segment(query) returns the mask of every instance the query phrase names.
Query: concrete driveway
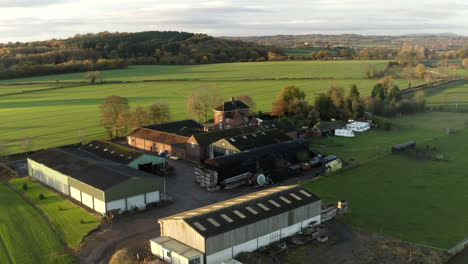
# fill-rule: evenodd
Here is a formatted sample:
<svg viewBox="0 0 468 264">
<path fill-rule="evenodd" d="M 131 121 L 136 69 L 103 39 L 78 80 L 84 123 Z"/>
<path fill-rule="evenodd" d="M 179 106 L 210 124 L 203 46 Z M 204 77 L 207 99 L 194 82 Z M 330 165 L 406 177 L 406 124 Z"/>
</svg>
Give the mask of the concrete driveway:
<svg viewBox="0 0 468 264">
<path fill-rule="evenodd" d="M 178 161 L 168 160 L 169 164 L 175 168 L 175 173 L 167 177 L 166 184 L 166 192 L 172 197 L 173 202 L 166 206 L 153 209 L 130 216 L 124 217 L 107 226 L 100 229 L 87 236 L 85 240 L 77 254 L 80 263 L 107 263 L 109 259 L 116 250 L 123 248 L 143 248 L 149 244 L 148 240 L 155 237 L 159 236 L 159 226 L 157 219 L 178 213 L 225 200 L 259 190 L 251 187 L 241 187 L 231 190 L 226 190 L 215 192 L 209 192 L 201 187 L 195 182 L 193 172 L 193 164 L 189 162 L 180 160 Z"/>
</svg>

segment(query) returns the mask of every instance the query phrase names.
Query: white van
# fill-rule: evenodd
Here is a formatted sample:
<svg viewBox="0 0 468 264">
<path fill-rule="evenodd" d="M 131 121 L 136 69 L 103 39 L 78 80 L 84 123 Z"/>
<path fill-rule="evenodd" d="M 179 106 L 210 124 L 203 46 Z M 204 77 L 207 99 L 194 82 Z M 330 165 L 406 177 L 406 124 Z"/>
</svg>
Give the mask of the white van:
<svg viewBox="0 0 468 264">
<path fill-rule="evenodd" d="M 335 136 L 350 137 L 355 137 L 355 135 L 353 131 L 348 129 L 336 129 L 335 132 Z"/>
</svg>

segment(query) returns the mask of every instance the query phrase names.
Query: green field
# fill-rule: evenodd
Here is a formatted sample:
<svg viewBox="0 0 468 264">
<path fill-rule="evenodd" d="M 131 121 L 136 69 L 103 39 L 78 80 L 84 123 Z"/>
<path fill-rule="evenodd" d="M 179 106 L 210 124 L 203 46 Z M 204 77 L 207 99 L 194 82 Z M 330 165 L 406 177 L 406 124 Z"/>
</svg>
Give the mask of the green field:
<svg viewBox="0 0 468 264">
<path fill-rule="evenodd" d="M 463 80 L 450 84 L 445 85 L 441 87 L 433 88 L 425 90 L 427 96 L 428 106 L 442 106 L 448 109 L 454 110 L 461 109 L 468 110 L 468 80 Z"/>
<path fill-rule="evenodd" d="M 10 181 L 17 189 L 22 191 L 22 186 L 24 183 L 28 185 L 28 189 L 23 193 L 45 212 L 52 221 L 69 247 L 76 248 L 82 240 L 85 235 L 96 228 L 100 223 L 99 218 L 88 212 L 83 208 L 60 196 L 56 193 L 51 191 L 37 183 L 27 179 L 22 178 L 16 179 Z M 42 200 L 39 198 L 40 193 L 46 197 Z M 80 223 L 82 219 L 85 223 Z"/>
<path fill-rule="evenodd" d="M 356 138 L 322 138 L 312 145 L 320 151 L 340 156 L 346 161 L 353 159 L 362 165 L 320 179 L 306 184 L 307 188 L 322 197 L 325 202 L 335 202 L 340 199 L 350 200 L 351 212 L 344 220 L 358 227 L 407 241 L 447 249 L 452 247 L 468 235 L 468 210 L 463 210 L 468 202 L 466 172 L 466 160 L 468 149 L 462 142 L 468 142 L 468 129 L 464 128 L 464 121 L 468 119 L 468 114 L 444 113 L 424 113 L 395 120 L 395 130 L 390 132 L 379 130 L 367 132 Z M 402 155 L 391 155 L 390 150 L 392 145 L 407 140 L 416 140 L 421 149 L 427 145 L 437 148 L 448 158 L 448 162 L 420 160 Z M 457 129 L 457 134 L 447 136 L 442 130 L 446 127 Z"/>
<path fill-rule="evenodd" d="M 115 70 L 104 72 L 105 80 L 132 80 L 180 78 L 199 78 L 205 81 L 172 81 L 85 85 L 55 90 L 26 93 L 18 95 L 0 96 L 0 120 L 3 124 L 0 128 L 0 144 L 6 145 L 8 153 L 20 152 L 21 140 L 28 137 L 32 138 L 33 149 L 55 146 L 77 142 L 78 129 L 82 129 L 90 139 L 104 136 L 104 131 L 99 125 L 99 111 L 98 106 L 107 96 L 116 95 L 127 97 L 132 106 L 140 105 L 147 106 L 157 100 L 168 102 L 170 106 L 173 120 L 188 118 L 185 108 L 185 103 L 191 90 L 205 86 L 217 86 L 225 97 L 247 94 L 253 97 L 257 104 L 257 111 L 271 111 L 271 104 L 282 87 L 289 85 L 299 86 L 306 91 L 308 100 L 312 102 L 316 94 L 324 91 L 334 84 L 346 86 L 355 83 L 363 95 L 369 95 L 376 80 L 363 79 L 364 66 L 370 63 L 383 66 L 385 61 L 319 61 L 293 62 L 241 63 L 191 66 L 134 66 L 124 70 Z M 30 82 L 62 80 L 82 80 L 82 73 L 11 80 L 7 82 Z M 262 78 L 276 77 L 312 78 L 331 76 L 338 79 L 310 80 L 255 80 L 245 81 L 245 79 Z M 402 89 L 408 86 L 408 80 L 395 80 Z M 16 87 L 22 90 L 26 89 L 24 85 Z M 43 85 L 33 85 L 34 90 Z M 56 84 L 44 84 L 52 87 Z"/>
<path fill-rule="evenodd" d="M 61 263 L 74 263 L 73 257 L 67 253 L 66 249 L 61 243 L 59 237 L 37 211 L 18 194 L 2 183 L 0 185 L 0 263 L 15 263 L 19 264 L 26 263 Z"/>
</svg>

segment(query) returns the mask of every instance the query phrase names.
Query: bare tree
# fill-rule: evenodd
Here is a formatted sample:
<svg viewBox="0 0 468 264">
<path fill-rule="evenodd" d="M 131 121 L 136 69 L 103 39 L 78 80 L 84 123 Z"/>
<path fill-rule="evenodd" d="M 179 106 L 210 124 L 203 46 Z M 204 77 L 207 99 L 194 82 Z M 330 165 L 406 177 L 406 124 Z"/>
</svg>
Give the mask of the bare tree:
<svg viewBox="0 0 468 264">
<path fill-rule="evenodd" d="M 122 130 L 121 126 L 123 123 L 124 127 L 129 115 L 130 107 L 127 99 L 119 96 L 109 96 L 100 105 L 101 117 L 100 124 L 105 128 L 108 133 L 110 138 L 117 137 L 119 136 L 119 132 Z"/>
<path fill-rule="evenodd" d="M 101 77 L 101 72 L 99 71 L 89 71 L 91 72 L 87 72 L 84 77 L 89 80 L 91 84 L 95 84 L 96 79 Z"/>
<path fill-rule="evenodd" d="M 165 102 L 160 101 L 153 103 L 149 108 L 149 114 L 148 114 L 150 122 L 154 124 L 158 124 L 162 123 L 167 122 L 170 120 L 170 110 L 169 105 Z"/>
<path fill-rule="evenodd" d="M 256 105 L 254 100 L 248 95 L 240 95 L 236 97 L 236 99 L 243 102 L 247 105 L 252 109 L 256 109 L 255 108 Z"/>
<path fill-rule="evenodd" d="M 210 86 L 208 87 L 201 87 L 196 89 L 191 92 L 189 96 L 187 101 L 187 105 L 186 105 L 188 113 L 201 122 L 207 122 L 209 118 L 208 117 L 209 113 L 215 108 L 223 102 L 223 101 L 218 88 L 215 86 Z"/>
<path fill-rule="evenodd" d="M 146 110 L 141 106 L 137 106 L 133 112 L 132 115 L 131 119 L 132 123 L 132 127 L 135 128 L 141 127 L 149 124 L 150 122 L 148 111 Z"/>
</svg>

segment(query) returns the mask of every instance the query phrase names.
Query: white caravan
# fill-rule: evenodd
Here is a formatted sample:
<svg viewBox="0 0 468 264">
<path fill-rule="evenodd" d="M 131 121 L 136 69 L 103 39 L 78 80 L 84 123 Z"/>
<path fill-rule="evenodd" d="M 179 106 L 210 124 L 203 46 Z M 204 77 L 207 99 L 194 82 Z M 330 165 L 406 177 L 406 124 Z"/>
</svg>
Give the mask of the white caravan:
<svg viewBox="0 0 468 264">
<path fill-rule="evenodd" d="M 351 123 L 346 125 L 346 129 L 351 130 L 357 132 L 364 132 L 370 129 L 370 124 L 365 122 L 353 122 Z"/>
<path fill-rule="evenodd" d="M 348 129 L 336 129 L 335 132 L 335 136 L 350 137 L 355 137 L 355 135 L 353 131 Z"/>
</svg>

